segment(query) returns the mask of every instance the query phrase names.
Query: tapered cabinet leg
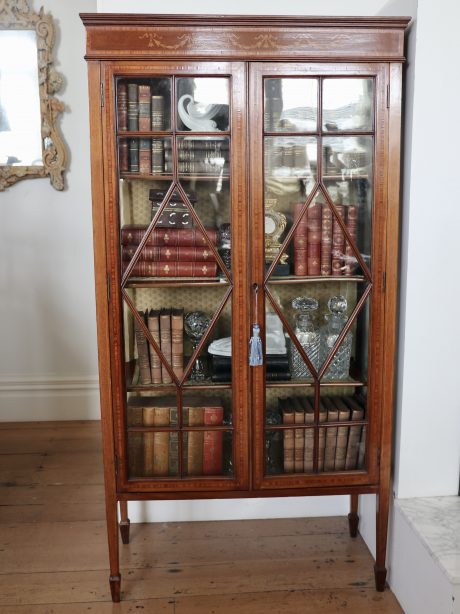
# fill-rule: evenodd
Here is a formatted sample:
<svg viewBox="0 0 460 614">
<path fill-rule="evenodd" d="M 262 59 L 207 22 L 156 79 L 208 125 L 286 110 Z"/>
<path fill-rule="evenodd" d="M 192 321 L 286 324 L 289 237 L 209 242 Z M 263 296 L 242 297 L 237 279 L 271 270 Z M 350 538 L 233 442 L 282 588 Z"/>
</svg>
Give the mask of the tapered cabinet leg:
<svg viewBox="0 0 460 614">
<path fill-rule="evenodd" d="M 350 536 L 353 538 L 357 537 L 358 531 L 359 522 L 358 507 L 359 499 L 359 495 L 353 493 L 350 497 L 350 512 L 348 515 L 349 528 Z"/>
<path fill-rule="evenodd" d="M 376 562 L 374 568 L 376 590 L 381 592 L 385 590 L 387 572 L 386 565 L 387 531 L 388 533 L 389 499 L 389 488 L 382 487 L 377 497 L 376 537 Z"/>
<path fill-rule="evenodd" d="M 109 580 L 112 599 L 113 602 L 120 602 L 121 582 L 121 577 L 119 567 L 119 548 L 118 525 L 117 502 L 115 497 L 112 497 L 106 492 L 106 514 L 108 539 L 110 570 L 110 575 Z"/>
<path fill-rule="evenodd" d="M 129 544 L 130 538 L 130 521 L 128 517 L 128 501 L 119 501 L 120 511 L 120 521 L 119 525 L 121 538 L 123 544 Z"/>
</svg>

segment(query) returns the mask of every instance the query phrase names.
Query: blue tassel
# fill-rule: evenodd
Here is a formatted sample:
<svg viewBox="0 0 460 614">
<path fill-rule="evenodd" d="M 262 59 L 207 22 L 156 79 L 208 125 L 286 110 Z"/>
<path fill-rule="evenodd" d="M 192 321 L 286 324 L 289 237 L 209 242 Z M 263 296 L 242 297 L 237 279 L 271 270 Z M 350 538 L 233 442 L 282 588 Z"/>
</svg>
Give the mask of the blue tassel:
<svg viewBox="0 0 460 614">
<path fill-rule="evenodd" d="M 252 336 L 249 342 L 250 346 L 249 365 L 252 366 L 258 366 L 263 364 L 263 359 L 262 346 L 261 339 L 259 335 L 260 331 L 260 328 L 258 324 L 254 324 L 252 330 Z"/>
</svg>

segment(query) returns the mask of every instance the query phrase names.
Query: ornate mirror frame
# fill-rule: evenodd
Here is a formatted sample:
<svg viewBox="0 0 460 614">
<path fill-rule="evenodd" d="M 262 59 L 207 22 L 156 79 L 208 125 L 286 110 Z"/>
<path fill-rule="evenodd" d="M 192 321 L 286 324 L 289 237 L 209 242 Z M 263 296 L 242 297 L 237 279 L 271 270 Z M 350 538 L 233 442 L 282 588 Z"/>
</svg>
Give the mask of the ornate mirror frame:
<svg viewBox="0 0 460 614">
<path fill-rule="evenodd" d="M 38 14 L 29 8 L 27 0 L 0 0 L 0 30 L 35 30 L 37 39 L 37 52 L 41 122 L 42 165 L 28 166 L 0 165 L 0 192 L 21 179 L 45 177 L 49 175 L 51 184 L 56 190 L 64 190 L 64 181 L 63 174 L 66 167 L 67 157 L 67 152 L 58 127 L 56 123 L 60 113 L 64 112 L 64 104 L 53 96 L 62 86 L 62 76 L 54 69 L 52 51 L 55 38 L 55 30 L 52 16 L 44 13 L 43 6 Z"/>
</svg>

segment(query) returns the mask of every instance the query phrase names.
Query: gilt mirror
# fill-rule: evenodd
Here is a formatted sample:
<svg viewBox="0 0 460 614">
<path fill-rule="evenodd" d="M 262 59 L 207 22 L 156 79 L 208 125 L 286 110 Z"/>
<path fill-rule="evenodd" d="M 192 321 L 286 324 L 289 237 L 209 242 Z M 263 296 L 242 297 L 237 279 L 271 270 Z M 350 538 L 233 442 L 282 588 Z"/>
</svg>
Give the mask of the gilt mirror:
<svg viewBox="0 0 460 614">
<path fill-rule="evenodd" d="M 26 0 L 0 0 L 0 191 L 22 179 L 49 176 L 52 186 L 59 191 L 64 188 L 63 176 L 66 165 L 66 150 L 57 123 L 60 114 L 64 109 L 64 104 L 53 96 L 61 87 L 62 79 L 53 66 L 53 49 L 55 33 L 52 17 L 41 8 L 38 14 L 30 9 Z"/>
</svg>

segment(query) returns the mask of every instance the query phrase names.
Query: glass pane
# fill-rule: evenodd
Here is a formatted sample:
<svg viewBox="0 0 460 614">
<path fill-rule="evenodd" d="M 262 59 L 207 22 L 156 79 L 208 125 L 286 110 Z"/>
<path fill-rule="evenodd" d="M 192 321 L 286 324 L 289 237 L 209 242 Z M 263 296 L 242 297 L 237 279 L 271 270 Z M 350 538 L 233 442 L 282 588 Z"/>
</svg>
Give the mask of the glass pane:
<svg viewBox="0 0 460 614">
<path fill-rule="evenodd" d="M 215 178 L 217 180 L 229 176 L 230 146 L 230 139 L 227 137 L 213 138 L 180 137 L 177 140 L 177 149 L 178 171 L 179 176 L 185 178 L 192 176 Z M 167 170 L 172 173 L 172 160 L 170 152 L 166 152 L 167 156 Z"/>
<path fill-rule="evenodd" d="M 127 415 L 129 431 L 128 436 L 128 455 L 129 477 L 149 477 L 154 478 L 177 477 L 179 473 L 178 452 L 178 420 L 176 396 L 138 396 L 131 395 L 128 401 Z"/>
<path fill-rule="evenodd" d="M 125 131 L 138 131 L 145 132 L 171 130 L 171 79 L 167 77 L 145 79 L 131 78 L 119 79 L 117 83 L 117 128 L 119 133 Z"/>
<path fill-rule="evenodd" d="M 336 392 L 334 396 L 322 395 L 320 403 L 320 422 L 326 424 L 330 422 L 344 422 L 344 426 L 319 427 L 319 446 L 318 471 L 339 471 L 364 469 L 366 436 L 367 426 L 361 424 L 353 426 L 353 422 L 367 420 L 366 409 L 366 398 L 361 394 L 352 394 L 348 393 L 338 396 Z"/>
<path fill-rule="evenodd" d="M 204 132 L 225 131 L 229 130 L 229 78 L 213 77 L 188 77 L 186 78 L 177 78 L 176 84 L 177 90 L 176 108 L 177 112 L 177 129 L 183 131 L 195 131 Z"/>
<path fill-rule="evenodd" d="M 373 130 L 374 100 L 374 80 L 370 78 L 337 78 L 329 79 L 325 78 L 323 82 L 323 129 L 331 132 L 336 131 L 354 130 L 369 131 Z"/>
<path fill-rule="evenodd" d="M 186 431 L 182 433 L 183 458 L 184 476 L 225 476 L 232 475 L 233 471 L 232 452 L 232 443 L 233 435 L 232 431 L 218 430 L 201 430 Z M 193 423 L 193 426 L 202 426 L 211 414 L 204 411 L 199 411 L 200 408 L 194 408 L 190 413 L 190 419 Z"/>
<path fill-rule="evenodd" d="M 171 152 L 171 138 L 166 138 L 130 137 L 132 138 L 119 138 L 119 168 L 122 176 L 137 174 L 142 177 L 155 176 L 159 176 L 167 174 L 172 174 L 170 164 L 167 160 L 168 152 Z"/>
<path fill-rule="evenodd" d="M 316 177 L 316 169 L 317 149 L 315 137 L 264 137 L 264 156 L 266 189 L 281 194 L 289 193 L 293 191 L 297 183 L 310 181 Z"/>
<path fill-rule="evenodd" d="M 317 110 L 318 80 L 311 78 L 288 78 L 276 79 L 270 78 L 264 80 L 264 128 L 266 132 L 308 132 L 317 130 Z"/>
<path fill-rule="evenodd" d="M 371 229 L 373 198 L 372 192 L 373 180 L 373 137 L 364 136 L 362 137 L 328 137 L 323 139 L 323 180 L 330 198 L 336 207 L 338 213 L 344 221 L 350 238 L 355 244 L 365 264 L 371 269 Z M 335 218 L 335 234 L 339 253 L 334 275 L 351 275 L 362 274 L 356 253 L 348 239 L 347 240 Z M 332 233 L 334 239 L 334 229 Z"/>
</svg>

